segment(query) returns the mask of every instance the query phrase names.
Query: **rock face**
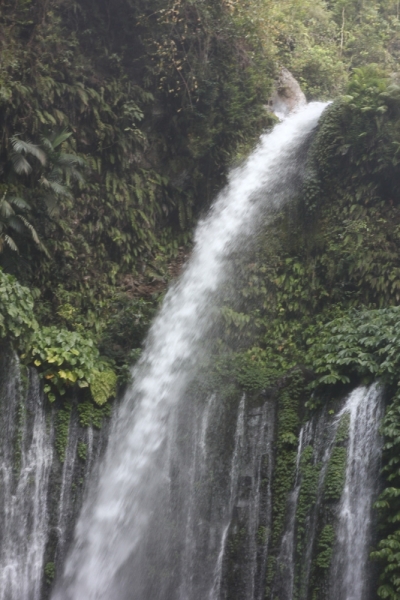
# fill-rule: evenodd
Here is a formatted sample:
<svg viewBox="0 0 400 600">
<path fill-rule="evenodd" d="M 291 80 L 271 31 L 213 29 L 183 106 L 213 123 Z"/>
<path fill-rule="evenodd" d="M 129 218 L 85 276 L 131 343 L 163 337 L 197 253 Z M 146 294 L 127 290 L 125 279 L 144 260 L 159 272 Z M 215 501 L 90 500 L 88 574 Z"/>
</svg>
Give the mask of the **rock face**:
<svg viewBox="0 0 400 600">
<path fill-rule="evenodd" d="M 298 82 L 286 68 L 283 68 L 276 82 L 276 87 L 274 92 L 269 101 L 269 107 L 279 118 L 283 119 L 294 110 L 306 104 L 306 98 Z"/>
<path fill-rule="evenodd" d="M 73 529 L 95 465 L 107 444 L 109 420 L 105 420 L 101 429 L 91 425 L 81 426 L 77 397 L 72 397 L 63 404 L 67 408 L 56 410 L 56 404 L 51 405 L 45 397 L 36 370 L 22 368 L 17 357 L 4 344 L 0 350 L 0 600 L 44 600 L 49 597 L 54 576 L 61 569 L 73 534 Z M 65 447 L 65 457 L 62 463 L 59 455 L 60 443 Z M 85 408 L 82 401 L 79 406 Z"/>
</svg>

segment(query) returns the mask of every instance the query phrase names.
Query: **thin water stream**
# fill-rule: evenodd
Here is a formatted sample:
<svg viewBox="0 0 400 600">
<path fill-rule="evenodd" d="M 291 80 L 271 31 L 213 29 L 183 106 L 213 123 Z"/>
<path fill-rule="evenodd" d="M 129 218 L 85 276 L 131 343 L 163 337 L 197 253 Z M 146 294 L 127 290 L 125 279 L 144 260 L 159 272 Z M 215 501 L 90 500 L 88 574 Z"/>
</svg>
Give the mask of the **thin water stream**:
<svg viewBox="0 0 400 600">
<path fill-rule="evenodd" d="M 47 492 L 53 455 L 53 440 L 54 430 L 52 421 L 46 422 L 46 416 L 42 408 L 42 397 L 38 377 L 32 373 L 27 398 L 21 393 L 22 383 L 17 359 L 10 357 L 7 374 L 8 383 L 1 398 L 0 415 L 0 474 L 1 478 L 0 493 L 0 600 L 40 600 L 41 596 L 44 564 L 44 552 L 48 537 L 48 520 L 49 520 Z"/>
<path fill-rule="evenodd" d="M 0 353 L 0 600 L 41 600 L 46 597 L 47 580 L 62 562 L 66 547 L 71 538 L 75 512 L 81 505 L 85 485 L 89 483 L 94 462 L 101 452 L 107 433 L 107 428 L 94 433 L 92 428 L 79 428 L 77 417 L 69 431 L 65 461 L 62 465 L 55 447 L 57 424 L 53 410 L 42 391 L 42 384 L 35 370 L 22 369 L 18 359 L 10 349 L 2 347 Z M 78 440 L 87 446 L 87 461 L 78 458 L 77 453 Z"/>
<path fill-rule="evenodd" d="M 349 437 L 345 485 L 340 504 L 339 520 L 337 530 L 337 540 L 332 571 L 331 600 L 339 598 L 346 600 L 364 600 L 370 596 L 369 586 L 370 578 L 368 571 L 368 556 L 370 547 L 372 520 L 372 506 L 379 493 L 379 472 L 382 444 L 379 429 L 383 413 L 382 390 L 375 384 L 369 388 L 359 387 L 349 397 L 341 413 L 350 415 Z"/>
<path fill-rule="evenodd" d="M 333 419 L 323 410 L 302 427 L 299 437 L 294 485 L 288 497 L 286 525 L 276 562 L 277 566 L 271 597 L 283 600 L 306 600 L 313 596 L 310 586 L 311 573 L 318 550 L 317 537 L 321 529 L 320 520 L 326 524 L 325 515 L 320 513 L 322 505 L 326 514 L 331 514 L 329 526 L 334 525 L 336 542 L 333 547 L 332 561 L 328 583 L 322 597 L 328 600 L 366 600 L 373 597 L 368 559 L 372 538 L 373 511 L 372 506 L 379 493 L 379 477 L 382 446 L 379 429 L 383 413 L 382 389 L 375 384 L 367 388 L 363 386 L 357 388 L 342 401 L 342 407 Z M 301 463 L 302 452 L 307 445 L 312 451 L 312 465 L 318 478 L 314 497 L 311 497 L 302 534 L 303 538 L 301 555 L 298 550 L 298 529 L 297 514 L 303 482 Z M 336 500 L 331 497 L 326 498 L 326 486 L 332 454 L 336 444 L 346 452 L 345 478 L 342 496 Z M 345 416 L 348 416 L 348 436 L 342 433 L 343 439 L 338 440 L 336 436 Z M 336 481 L 342 477 L 337 465 L 333 465 Z"/>
</svg>

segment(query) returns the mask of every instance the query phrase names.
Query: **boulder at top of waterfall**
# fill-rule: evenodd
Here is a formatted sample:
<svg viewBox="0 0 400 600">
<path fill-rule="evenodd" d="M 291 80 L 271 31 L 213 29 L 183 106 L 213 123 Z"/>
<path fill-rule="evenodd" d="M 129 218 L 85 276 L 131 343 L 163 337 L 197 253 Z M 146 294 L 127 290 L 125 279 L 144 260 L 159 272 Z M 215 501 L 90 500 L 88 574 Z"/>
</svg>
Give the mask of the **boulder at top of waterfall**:
<svg viewBox="0 0 400 600">
<path fill-rule="evenodd" d="M 275 89 L 269 101 L 269 108 L 280 118 L 284 118 L 295 109 L 300 107 L 306 104 L 306 98 L 298 82 L 286 68 L 282 68 L 275 85 Z"/>
</svg>

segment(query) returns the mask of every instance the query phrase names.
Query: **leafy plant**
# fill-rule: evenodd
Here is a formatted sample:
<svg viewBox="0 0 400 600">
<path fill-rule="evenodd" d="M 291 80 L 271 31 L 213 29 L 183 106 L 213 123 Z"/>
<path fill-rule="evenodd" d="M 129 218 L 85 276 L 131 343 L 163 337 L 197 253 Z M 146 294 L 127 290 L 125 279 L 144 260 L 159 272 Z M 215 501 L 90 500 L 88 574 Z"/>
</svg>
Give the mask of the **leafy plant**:
<svg viewBox="0 0 400 600">
<path fill-rule="evenodd" d="M 109 364 L 100 358 L 99 352 L 94 343 L 91 339 L 76 332 L 61 330 L 56 327 L 43 327 L 35 332 L 31 344 L 23 358 L 26 362 L 34 364 L 38 369 L 45 382 L 44 390 L 51 401 L 55 400 L 57 395 L 64 395 L 68 388 L 76 384 L 81 388 L 89 388 L 94 401 L 101 405 L 114 395 L 116 390 L 116 377 Z"/>
<path fill-rule="evenodd" d="M 11 161 L 15 172 L 19 175 L 29 175 L 33 169 L 31 164 L 27 159 L 27 155 L 36 158 L 43 167 L 46 165 L 46 154 L 40 147 L 28 141 L 22 140 L 19 135 L 13 135 L 10 139 L 13 150 L 11 154 Z"/>
<path fill-rule="evenodd" d="M 31 209 L 28 203 L 23 198 L 7 196 L 7 192 L 5 192 L 0 200 L 0 254 L 6 246 L 13 251 L 18 252 L 18 247 L 12 236 L 11 232 L 15 232 L 22 235 L 25 231 L 29 233 L 36 245 L 47 253 L 47 250 L 40 240 L 35 228 L 25 216 Z"/>
<path fill-rule="evenodd" d="M 6 274 L 0 267 L 0 337 L 10 339 L 17 344 L 24 345 L 39 328 L 37 321 L 34 315 L 34 302 L 31 291 L 27 288 L 23 286 L 12 275 Z"/>
<path fill-rule="evenodd" d="M 360 377 L 371 376 L 375 379 L 382 379 L 392 382 L 396 380 L 400 371 L 400 307 L 392 307 L 387 309 L 375 310 L 352 310 L 344 316 L 313 330 L 308 342 L 310 349 L 307 359 L 315 371 L 319 375 L 318 382 L 324 384 L 349 383 L 349 373 L 354 372 Z"/>
<path fill-rule="evenodd" d="M 71 137 L 72 133 L 65 130 L 59 131 L 53 131 L 47 136 L 42 136 L 41 141 L 41 145 L 46 158 L 47 169 L 41 173 L 39 183 L 45 189 L 44 200 L 50 215 L 59 214 L 60 208 L 58 204 L 60 199 L 72 199 L 72 193 L 68 183 L 73 182 L 83 183 L 84 179 L 81 170 L 87 167 L 86 161 L 75 153 L 67 153 L 62 150 L 62 145 Z"/>
</svg>

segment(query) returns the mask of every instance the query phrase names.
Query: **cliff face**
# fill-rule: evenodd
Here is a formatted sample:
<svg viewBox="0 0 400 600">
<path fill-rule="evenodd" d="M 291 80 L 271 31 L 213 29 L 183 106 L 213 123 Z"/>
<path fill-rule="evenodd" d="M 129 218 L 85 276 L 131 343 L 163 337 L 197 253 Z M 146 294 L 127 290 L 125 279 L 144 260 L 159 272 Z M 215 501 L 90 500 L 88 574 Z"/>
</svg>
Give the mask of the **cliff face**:
<svg viewBox="0 0 400 600">
<path fill-rule="evenodd" d="M 164 505 L 153 516 L 154 540 L 146 539 L 146 570 L 130 584 L 146 598 L 150 592 L 160 598 L 173 598 L 179 588 L 198 599 L 211 590 L 214 598 L 259 600 L 263 598 L 336 599 L 339 594 L 358 593 L 357 599 L 376 598 L 377 566 L 368 559 L 369 548 L 377 543 L 377 511 L 371 511 L 384 482 L 379 476 L 383 443 L 378 431 L 384 408 L 382 390 L 378 386 L 360 387 L 351 393 L 339 392 L 324 401 L 324 406 L 310 413 L 304 412 L 304 402 L 309 399 L 303 373 L 296 371 L 276 386 L 258 394 L 246 393 L 224 381 L 210 383 L 214 392 L 190 391 L 191 401 L 174 416 L 176 430 L 182 432 L 168 451 L 172 459 L 170 474 L 168 508 Z M 0 541 L 1 597 L 40 600 L 48 599 L 56 576 L 60 578 L 84 497 L 96 478 L 96 464 L 104 453 L 109 430 L 109 419 L 84 426 L 79 416 L 77 400 L 71 397 L 63 412 L 46 402 L 35 370 L 22 369 L 12 351 L 3 349 L 1 363 L 1 447 L 2 483 L 0 499 L 1 535 Z M 161 514 L 169 513 L 167 530 Z"/>
<path fill-rule="evenodd" d="M 111 13 L 107 2 L 80 1 L 75 12 L 69 2 L 3 3 L 1 11 L 0 117 L 4 125 L 0 151 L 3 167 L 0 174 L 2 267 L 30 286 L 32 294 L 1 274 L 0 336 L 9 338 L 25 363 L 37 364 L 43 382 L 34 370 L 21 367 L 11 351 L 2 350 L 1 383 L 0 598 L 48 598 L 55 575 L 60 576 L 75 524 L 97 460 L 107 444 L 111 405 L 95 405 L 93 389 L 101 403 L 113 394 L 116 372 L 126 384 L 129 365 L 139 358 L 142 341 L 169 280 L 176 275 L 190 250 L 192 226 L 224 181 L 229 163 L 240 158 L 273 118 L 264 108 L 276 75 L 280 50 L 312 95 L 337 89 L 332 73 L 343 73 L 343 63 L 330 63 L 329 83 L 317 83 L 328 56 L 316 45 L 302 58 L 290 35 L 279 35 L 281 50 L 258 46 L 263 18 L 255 23 L 230 2 L 178 2 L 166 8 L 164 2 L 119 2 Z M 173 526 L 164 534 L 173 538 L 171 554 L 159 542 L 160 516 L 143 553 L 153 572 L 140 571 L 147 597 L 167 598 L 181 581 L 202 596 L 212 581 L 212 594 L 222 599 L 272 597 L 337 599 L 355 579 L 335 576 L 349 565 L 366 587 L 357 589 L 364 600 L 369 594 L 398 600 L 399 476 L 397 471 L 399 442 L 399 380 L 400 220 L 399 196 L 400 94 L 396 81 L 374 65 L 355 70 L 345 93 L 325 112 L 315 137 L 306 139 L 287 203 L 257 223 L 250 243 L 241 250 L 230 248 L 230 271 L 215 318 L 212 346 L 191 404 L 176 418 L 183 428 L 188 422 L 195 437 L 182 434 L 178 441 L 182 462 L 171 461 L 172 501 Z M 373 434 L 383 411 L 379 393 L 361 392 L 371 416 L 357 413 L 356 421 L 372 425 L 361 434 L 354 426 L 352 407 L 337 420 L 353 387 L 383 381 L 387 400 L 380 443 Z M 355 548 L 350 541 L 357 538 L 343 515 L 354 499 L 343 495 L 346 480 L 365 492 L 368 536 Z M 360 467 L 364 480 L 357 482 L 347 466 L 357 447 L 370 461 L 372 472 Z M 336 15 L 343 34 L 343 55 L 351 56 L 343 13 Z M 34 225 L 50 254 L 46 257 L 23 218 Z M 284 71 L 277 91 L 287 98 L 288 76 Z M 6 242 L 11 233 L 22 250 L 19 256 Z M 15 231 L 9 208 L 22 211 Z M 366 545 L 374 546 L 374 563 L 367 563 Z M 368 512 L 380 489 L 382 493 L 375 512 Z M 382 450 L 383 473 L 378 479 L 378 454 Z M 300 41 L 304 17 L 295 26 Z M 294 87 L 288 102 L 302 93 Z M 360 445 L 360 437 L 371 442 L 368 448 Z M 60 133 L 63 141 L 49 149 Z M 280 13 L 275 22 L 285 31 Z M 356 554 L 365 562 L 352 564 Z M 162 582 L 150 576 L 161 572 Z"/>
<path fill-rule="evenodd" d="M 71 396 L 61 409 L 56 405 L 51 406 L 43 392 L 43 387 L 35 370 L 22 367 L 14 353 L 6 346 L 1 346 L 0 383 L 1 415 L 0 421 L 1 439 L 0 535 L 1 598 L 30 598 L 37 600 L 48 597 L 55 574 L 61 569 L 83 499 L 93 474 L 93 469 L 107 442 L 108 420 L 86 418 L 78 412 L 77 397 Z"/>
<path fill-rule="evenodd" d="M 128 598 L 133 588 L 144 598 L 169 599 L 179 592 L 194 600 L 211 594 L 213 598 L 323 598 L 329 600 L 354 592 L 359 600 L 385 593 L 377 577 L 390 582 L 393 571 L 386 547 L 391 548 L 397 499 L 395 453 L 399 439 L 397 435 L 398 312 L 393 274 L 397 268 L 396 236 L 399 208 L 392 200 L 396 189 L 397 91 L 375 71 L 366 71 L 354 85 L 353 94 L 326 109 L 315 136 L 302 134 L 295 154 L 284 152 L 270 187 L 255 188 L 262 212 L 250 240 L 222 246 L 223 284 L 216 297 L 206 286 L 215 280 L 209 267 L 202 281 L 186 271 L 182 283 L 172 290 L 151 334 L 149 344 L 157 348 L 162 356 L 145 353 L 142 364 L 146 383 L 137 395 L 127 396 L 115 444 L 128 433 L 129 445 L 117 458 L 101 491 L 103 502 L 112 494 L 126 519 L 115 513 L 115 526 L 127 542 L 115 563 L 112 555 L 119 536 L 92 535 L 99 559 L 108 551 L 105 575 L 112 571 L 119 597 Z M 27 406 L 28 416 L 33 397 L 38 398 L 38 420 L 21 421 L 23 457 L 32 450 L 46 494 L 38 497 L 38 512 L 44 516 L 31 536 L 41 539 L 37 598 L 43 574 L 58 573 L 58 597 L 68 597 L 71 568 L 80 569 L 80 544 L 65 579 L 59 577 L 90 473 L 93 452 L 102 453 L 103 437 L 91 434 L 105 413 L 84 395 L 70 396 L 43 410 L 33 374 L 28 396 L 10 396 L 14 424 L 18 401 Z M 149 390 L 155 395 L 138 413 L 150 409 L 139 435 L 145 446 L 135 453 L 135 431 L 130 431 L 137 405 Z M 131 548 L 129 526 L 144 510 L 145 542 Z M 89 504 L 79 526 L 79 537 L 83 541 L 92 521 Z M 188 315 L 194 314 L 196 327 L 173 344 Z M 217 236 L 210 234 L 204 247 L 205 256 L 221 242 L 222 224 Z M 197 350 L 199 322 L 207 333 L 207 352 Z M 169 315 L 175 293 L 189 304 Z M 147 472 L 142 469 L 147 438 L 153 440 Z M 265 206 L 274 194 L 283 201 L 267 213 Z M 185 360 L 173 360 L 180 343 L 184 340 Z M 386 384 L 386 410 L 381 389 L 374 379 Z M 376 547 L 376 564 L 369 561 L 370 546 Z M 170 402 L 166 389 L 179 396 L 179 403 Z M 36 505 L 17 509 L 33 515 Z M 371 510 L 382 491 L 378 504 L 384 510 Z M 7 465 L 16 461 L 13 453 L 7 455 Z M 96 511 L 97 525 L 102 526 L 101 511 Z M 239 169 L 241 184 L 249 173 Z M 187 282 L 196 293 L 185 295 Z M 13 424 L 8 439 L 18 436 Z M 145 378 L 155 371 L 164 377 Z M 14 488 L 22 483 L 14 473 Z M 372 236 L 372 220 L 379 214 Z M 382 440 L 378 429 L 383 417 Z M 191 380 L 192 365 L 198 375 Z M 275 153 L 267 156 L 275 165 Z M 42 426 L 48 413 L 48 429 Z M 386 467 L 380 478 L 380 462 Z M 4 504 L 14 501 L 9 493 Z M 293 139 L 285 141 L 292 150 Z"/>
</svg>

